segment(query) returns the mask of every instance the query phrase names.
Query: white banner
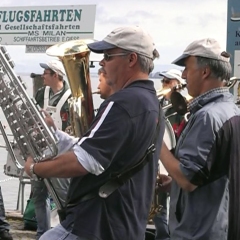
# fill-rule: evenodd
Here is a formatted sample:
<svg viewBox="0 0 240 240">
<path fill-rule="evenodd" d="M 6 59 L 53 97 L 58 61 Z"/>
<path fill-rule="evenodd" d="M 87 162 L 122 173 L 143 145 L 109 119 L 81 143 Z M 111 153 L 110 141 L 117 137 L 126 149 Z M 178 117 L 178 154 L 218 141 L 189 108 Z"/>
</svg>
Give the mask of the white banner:
<svg viewBox="0 0 240 240">
<path fill-rule="evenodd" d="M 96 5 L 73 5 L 69 6 L 46 6 L 14 7 L 8 7 L 0 8 L 0 44 L 5 45 L 52 45 L 59 42 L 80 39 L 94 38 L 94 29 L 96 10 Z"/>
</svg>

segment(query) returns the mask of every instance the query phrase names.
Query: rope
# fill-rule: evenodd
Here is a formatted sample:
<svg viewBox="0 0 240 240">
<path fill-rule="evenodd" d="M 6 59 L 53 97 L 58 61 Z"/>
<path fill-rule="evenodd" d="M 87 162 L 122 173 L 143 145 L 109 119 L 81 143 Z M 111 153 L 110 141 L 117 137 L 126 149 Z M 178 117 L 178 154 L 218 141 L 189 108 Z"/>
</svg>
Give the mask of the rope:
<svg viewBox="0 0 240 240">
<path fill-rule="evenodd" d="M 6 182 L 14 179 L 18 179 L 20 178 L 10 177 L 2 180 L 0 180 L 0 183 Z"/>
</svg>

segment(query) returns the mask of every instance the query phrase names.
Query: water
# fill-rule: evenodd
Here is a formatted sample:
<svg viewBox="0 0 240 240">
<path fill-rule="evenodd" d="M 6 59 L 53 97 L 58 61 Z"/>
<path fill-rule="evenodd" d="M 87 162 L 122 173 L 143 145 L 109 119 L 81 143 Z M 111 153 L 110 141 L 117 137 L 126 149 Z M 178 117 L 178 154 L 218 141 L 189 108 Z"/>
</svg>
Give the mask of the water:
<svg viewBox="0 0 240 240">
<path fill-rule="evenodd" d="M 1 159 L 0 166 L 1 171 L 0 172 L 0 184 L 4 201 L 5 209 L 8 209 L 15 210 L 17 206 L 17 202 L 18 192 L 19 182 L 18 178 L 14 177 L 11 177 L 4 174 L 3 167 L 6 162 L 7 153 L 4 149 L 0 149 L 0 155 Z M 25 200 L 27 200 L 29 196 L 30 190 L 30 185 L 26 185 L 25 190 L 26 188 L 25 195 Z"/>
<path fill-rule="evenodd" d="M 7 152 L 5 148 L 4 149 L 5 144 L 4 140 L 1 135 L 0 138 L 0 160 L 1 158 L 0 165 L 0 185 L 2 189 L 2 191 L 5 207 L 6 209 L 10 209 L 12 210 L 16 209 L 17 203 L 18 192 L 19 184 L 19 179 L 16 177 L 11 177 L 4 174 L 4 164 L 6 164 L 7 160 Z M 25 83 L 27 87 L 27 92 L 31 98 L 33 94 L 32 80 L 30 77 L 30 73 L 28 74 L 19 74 Z M 91 76 L 92 89 L 94 92 L 97 88 L 98 84 L 98 78 L 97 73 L 92 73 Z M 100 104 L 104 100 L 100 99 L 99 95 L 94 94 L 93 97 L 94 107 L 95 109 L 99 108 Z M 26 202 L 29 197 L 30 193 L 30 184 L 26 184 L 28 185 L 25 185 L 25 197 L 24 195 L 25 201 L 24 200 L 26 206 Z M 0 119 L 4 125 L 8 126 L 6 119 L 5 118 L 2 112 L 0 110 Z M 155 88 L 158 89 L 161 87 L 161 82 L 157 79 L 155 79 L 154 82 L 155 84 Z M 9 127 L 7 127 L 5 131 L 9 134 L 11 134 Z M 11 141 L 11 136 L 10 139 Z"/>
</svg>

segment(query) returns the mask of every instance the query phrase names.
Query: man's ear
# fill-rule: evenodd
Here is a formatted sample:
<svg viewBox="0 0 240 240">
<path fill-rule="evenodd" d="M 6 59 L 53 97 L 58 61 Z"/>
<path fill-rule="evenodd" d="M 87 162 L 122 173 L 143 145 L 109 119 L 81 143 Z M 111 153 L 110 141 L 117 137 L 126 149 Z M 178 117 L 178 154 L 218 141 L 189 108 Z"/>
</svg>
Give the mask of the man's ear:
<svg viewBox="0 0 240 240">
<path fill-rule="evenodd" d="M 211 71 L 209 67 L 207 66 L 203 68 L 203 77 L 204 79 L 209 77 L 211 75 Z"/>
<path fill-rule="evenodd" d="M 134 53 L 130 53 L 128 57 L 129 63 L 130 65 L 128 66 L 132 66 L 136 64 L 135 63 L 137 62 L 138 55 L 137 54 L 133 52 Z"/>
</svg>

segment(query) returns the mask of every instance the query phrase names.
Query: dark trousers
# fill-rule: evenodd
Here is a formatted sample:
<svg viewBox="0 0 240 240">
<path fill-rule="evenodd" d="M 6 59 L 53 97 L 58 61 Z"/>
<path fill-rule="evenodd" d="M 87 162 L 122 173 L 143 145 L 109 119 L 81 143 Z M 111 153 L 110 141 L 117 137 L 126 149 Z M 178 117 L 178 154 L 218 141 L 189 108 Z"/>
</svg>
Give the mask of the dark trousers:
<svg viewBox="0 0 240 240">
<path fill-rule="evenodd" d="M 9 223 L 6 221 L 5 212 L 4 204 L 3 199 L 1 188 L 0 186 L 0 232 L 5 231 L 3 230 L 8 230 L 9 232 L 10 227 Z"/>
</svg>

